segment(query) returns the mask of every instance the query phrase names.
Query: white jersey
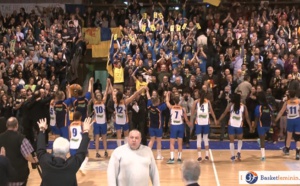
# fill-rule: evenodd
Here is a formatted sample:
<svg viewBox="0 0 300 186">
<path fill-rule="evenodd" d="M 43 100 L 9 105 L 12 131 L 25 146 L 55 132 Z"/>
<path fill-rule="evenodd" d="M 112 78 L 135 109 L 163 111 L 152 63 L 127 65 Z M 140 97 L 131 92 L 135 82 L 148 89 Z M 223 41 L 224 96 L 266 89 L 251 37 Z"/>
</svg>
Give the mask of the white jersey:
<svg viewBox="0 0 300 186">
<path fill-rule="evenodd" d="M 128 124 L 126 106 L 124 103 L 124 101 L 121 101 L 119 105 L 117 106 L 116 102 L 114 105 L 115 111 L 115 123 L 121 125 L 125 125 L 127 122 Z"/>
<path fill-rule="evenodd" d="M 197 109 L 197 111 L 196 124 L 201 125 L 208 125 L 209 123 L 209 105 L 207 100 L 204 100 L 204 102 L 201 106 L 200 103 L 201 102 L 198 102 L 196 107 Z"/>
<path fill-rule="evenodd" d="M 56 126 L 56 116 L 54 108 L 54 105 L 55 103 L 53 99 L 50 103 L 49 111 L 50 113 L 50 126 Z"/>
<path fill-rule="evenodd" d="M 179 125 L 183 124 L 183 116 L 184 112 L 182 107 L 177 105 L 176 106 L 172 106 L 171 110 L 170 108 L 171 121 L 171 125 Z"/>
<path fill-rule="evenodd" d="M 295 119 L 300 117 L 300 113 L 299 115 L 300 109 L 300 103 L 299 99 L 294 99 L 296 100 L 288 100 L 287 103 L 287 119 Z"/>
<path fill-rule="evenodd" d="M 70 149 L 78 149 L 80 145 L 82 138 L 82 122 L 80 121 L 75 121 L 71 123 L 69 127 L 70 137 Z"/>
<path fill-rule="evenodd" d="M 230 110 L 230 114 L 229 125 L 231 125 L 233 127 L 241 127 L 242 125 L 243 119 L 244 105 L 242 104 L 241 103 L 240 108 L 238 111 L 234 111 L 234 105 L 231 106 Z"/>
<path fill-rule="evenodd" d="M 103 102 L 101 101 L 95 101 L 94 104 L 93 108 L 95 113 L 95 118 L 96 124 L 105 124 L 106 122 L 106 117 L 105 106 Z"/>
</svg>

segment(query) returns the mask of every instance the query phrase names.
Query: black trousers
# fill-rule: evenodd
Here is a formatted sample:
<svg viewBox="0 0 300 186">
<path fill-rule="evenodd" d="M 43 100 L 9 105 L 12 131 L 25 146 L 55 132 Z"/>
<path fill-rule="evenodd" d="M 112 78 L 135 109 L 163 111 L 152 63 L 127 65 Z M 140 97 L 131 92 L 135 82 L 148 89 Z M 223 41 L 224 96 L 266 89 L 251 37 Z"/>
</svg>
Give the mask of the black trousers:
<svg viewBox="0 0 300 186">
<path fill-rule="evenodd" d="M 134 115 L 131 117 L 133 117 L 132 124 L 133 129 L 136 129 L 140 131 L 142 136 L 142 141 L 140 142 L 144 145 L 148 145 L 147 143 L 147 139 L 146 135 L 147 135 L 146 131 L 147 127 L 146 119 L 145 117 L 143 118 L 136 117 L 139 119 L 134 119 Z"/>
<path fill-rule="evenodd" d="M 189 144 L 190 143 L 191 133 L 190 127 L 186 124 L 184 124 L 185 126 L 185 134 L 183 140 L 184 143 Z"/>
</svg>

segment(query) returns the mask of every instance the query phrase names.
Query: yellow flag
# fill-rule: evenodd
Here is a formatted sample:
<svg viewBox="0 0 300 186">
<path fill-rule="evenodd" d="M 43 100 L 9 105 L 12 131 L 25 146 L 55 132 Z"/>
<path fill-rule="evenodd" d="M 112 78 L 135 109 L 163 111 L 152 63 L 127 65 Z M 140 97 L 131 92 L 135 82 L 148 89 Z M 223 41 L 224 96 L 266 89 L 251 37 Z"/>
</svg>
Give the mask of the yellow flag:
<svg viewBox="0 0 300 186">
<path fill-rule="evenodd" d="M 159 13 L 159 15 L 158 15 L 160 19 L 163 19 L 164 18 L 162 14 L 163 13 Z"/>
<path fill-rule="evenodd" d="M 176 26 L 176 31 L 179 32 L 181 31 L 181 26 L 179 25 Z"/>
<path fill-rule="evenodd" d="M 156 12 L 155 11 L 153 16 L 155 20 L 158 16 L 158 13 Z"/>
<path fill-rule="evenodd" d="M 174 32 L 174 25 L 171 25 L 170 27 L 170 31 L 173 32 Z"/>
<path fill-rule="evenodd" d="M 106 68 L 109 75 L 113 77 L 114 73 L 113 72 L 113 65 L 112 67 L 113 63 L 113 58 L 112 60 L 113 56 L 114 48 L 113 42 L 113 38 L 112 40 L 111 38 L 110 43 L 108 58 Z"/>
<path fill-rule="evenodd" d="M 156 29 L 156 28 L 153 23 L 150 28 L 152 29 L 150 30 L 154 32 Z"/>
<path fill-rule="evenodd" d="M 222 0 L 203 0 L 203 3 L 208 3 L 215 6 L 219 6 L 219 5 L 221 1 Z"/>
<path fill-rule="evenodd" d="M 143 19 L 147 19 L 147 13 L 143 13 Z"/>
<path fill-rule="evenodd" d="M 94 45 L 99 44 L 101 40 L 100 37 L 100 28 L 82 28 L 83 35 L 85 36 L 85 40 L 86 40 L 90 43 L 88 44 Z"/>
<path fill-rule="evenodd" d="M 142 32 L 146 32 L 146 25 L 142 25 L 142 29 L 141 27 Z"/>
</svg>

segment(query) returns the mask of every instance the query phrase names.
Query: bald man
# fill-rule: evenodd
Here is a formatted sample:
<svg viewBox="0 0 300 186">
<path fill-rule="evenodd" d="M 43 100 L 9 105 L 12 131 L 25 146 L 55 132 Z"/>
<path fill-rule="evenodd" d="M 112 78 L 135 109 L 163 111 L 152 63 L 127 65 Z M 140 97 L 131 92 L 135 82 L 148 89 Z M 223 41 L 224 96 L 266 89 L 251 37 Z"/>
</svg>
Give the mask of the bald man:
<svg viewBox="0 0 300 186">
<path fill-rule="evenodd" d="M 159 186 L 160 184 L 158 171 L 153 154 L 150 148 L 141 144 L 141 133 L 137 130 L 131 130 L 129 136 L 128 143 L 115 149 L 111 156 L 108 166 L 107 172 L 108 180 L 108 186 L 128 186 L 126 185 L 134 186 L 149 186 L 149 176 L 153 186 Z"/>
</svg>

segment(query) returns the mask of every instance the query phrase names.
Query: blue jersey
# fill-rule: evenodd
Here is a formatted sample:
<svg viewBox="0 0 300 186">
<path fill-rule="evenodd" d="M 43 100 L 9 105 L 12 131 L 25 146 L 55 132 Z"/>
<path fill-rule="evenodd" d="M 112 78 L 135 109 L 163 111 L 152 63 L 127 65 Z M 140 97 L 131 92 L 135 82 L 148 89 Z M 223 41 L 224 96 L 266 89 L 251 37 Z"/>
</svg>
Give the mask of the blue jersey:
<svg viewBox="0 0 300 186">
<path fill-rule="evenodd" d="M 149 116 L 150 124 L 150 128 L 160 128 L 162 123 L 161 119 L 162 117 L 161 118 L 162 111 L 166 109 L 166 104 L 164 103 L 157 106 L 153 106 L 151 100 L 148 100 L 147 105 L 147 106 L 149 110 Z"/>
<path fill-rule="evenodd" d="M 86 96 L 79 97 L 77 98 L 73 97 L 69 99 L 68 98 L 67 104 L 68 106 L 72 104 L 74 107 L 74 111 L 79 111 L 82 115 L 82 121 L 84 121 L 87 116 L 88 108 L 88 103 L 91 98 L 91 94 L 92 93 L 88 92 L 84 95 Z"/>
<path fill-rule="evenodd" d="M 54 110 L 56 117 L 56 125 L 59 129 L 60 128 L 68 126 L 69 122 L 68 121 L 68 108 L 67 104 L 63 101 L 57 101 L 54 105 Z"/>
<path fill-rule="evenodd" d="M 259 127 L 270 127 L 272 123 L 272 116 L 273 112 L 272 107 L 268 105 L 269 106 L 265 106 L 259 105 L 257 107 L 256 105 L 255 112 L 255 117 L 258 118 L 258 122 L 257 124 L 261 126 Z"/>
</svg>

